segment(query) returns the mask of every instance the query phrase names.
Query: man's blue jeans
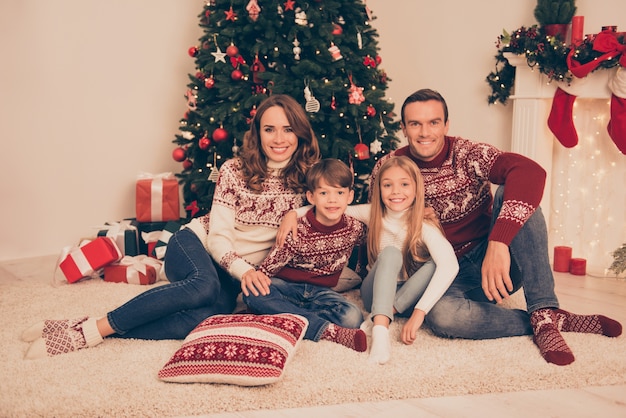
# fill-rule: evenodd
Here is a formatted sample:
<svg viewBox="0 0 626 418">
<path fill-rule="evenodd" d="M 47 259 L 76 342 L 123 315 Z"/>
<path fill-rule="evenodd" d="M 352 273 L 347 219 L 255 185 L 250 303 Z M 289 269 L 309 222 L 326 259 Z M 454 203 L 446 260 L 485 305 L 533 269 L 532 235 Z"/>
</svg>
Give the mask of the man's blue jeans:
<svg viewBox="0 0 626 418">
<path fill-rule="evenodd" d="M 344 296 L 329 288 L 310 284 L 290 282 L 275 277 L 271 279 L 270 294 L 255 296 L 251 293 L 247 296 L 243 295 L 243 300 L 254 313 L 263 314 L 293 313 L 305 317 L 309 322 L 304 338 L 308 340 L 319 341 L 323 333 L 330 323 L 346 328 L 358 328 L 363 321 L 363 317 L 360 308 L 347 300 Z"/>
<path fill-rule="evenodd" d="M 184 228 L 173 235 L 169 240 L 165 257 L 165 271 L 170 283 L 149 289 L 118 308 L 108 313 L 107 317 L 111 326 L 116 332 L 113 337 L 161 340 L 166 339 L 183 339 L 202 321 L 211 315 L 232 313 L 236 305 L 236 299 L 240 290 L 239 282 L 215 264 L 197 236 L 191 230 Z"/>
<path fill-rule="evenodd" d="M 425 322 L 437 336 L 453 338 L 486 339 L 533 334 L 528 313 L 543 308 L 558 308 L 559 304 L 554 289 L 554 279 L 549 261 L 546 224 L 541 209 L 537 208 L 512 241 L 509 248 L 511 256 L 511 268 L 510 275 L 514 285 L 514 292 L 523 287 L 528 311 L 507 308 L 489 301 L 484 294 L 481 285 L 481 269 L 488 242 L 487 237 L 474 249 L 459 259 L 459 273 L 446 293 L 435 305 L 426 317 Z M 499 186 L 494 196 L 492 227 L 502 207 L 504 187 Z"/>
</svg>

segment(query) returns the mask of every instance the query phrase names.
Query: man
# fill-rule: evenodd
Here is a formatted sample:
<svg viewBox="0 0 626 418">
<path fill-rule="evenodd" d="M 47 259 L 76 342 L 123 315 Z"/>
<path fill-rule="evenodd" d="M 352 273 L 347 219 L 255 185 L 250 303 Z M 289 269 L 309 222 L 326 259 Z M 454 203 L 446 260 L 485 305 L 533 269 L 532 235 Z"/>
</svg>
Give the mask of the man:
<svg viewBox="0 0 626 418">
<path fill-rule="evenodd" d="M 538 164 L 521 155 L 502 151 L 490 145 L 447 135 L 449 124 L 447 103 L 437 91 L 422 89 L 409 96 L 402 105 L 401 126 L 409 145 L 394 151 L 390 155 L 406 155 L 416 162 L 424 178 L 426 201 L 438 215 L 447 237 L 452 244 L 459 260 L 460 270 L 453 284 L 426 317 L 426 322 L 436 335 L 452 338 L 485 339 L 531 334 L 545 360 L 558 365 L 566 365 L 574 362 L 574 356 L 561 335 L 561 331 L 594 333 L 614 337 L 622 333 L 621 323 L 601 315 L 577 315 L 560 309 L 554 289 L 554 280 L 549 262 L 546 224 L 539 206 L 547 174 Z M 499 302 L 523 286 L 527 304 L 527 311 L 504 308 Z M 372 172 L 372 184 L 380 166 L 388 155 L 379 160 Z M 492 197 L 491 184 L 501 185 Z"/>
</svg>

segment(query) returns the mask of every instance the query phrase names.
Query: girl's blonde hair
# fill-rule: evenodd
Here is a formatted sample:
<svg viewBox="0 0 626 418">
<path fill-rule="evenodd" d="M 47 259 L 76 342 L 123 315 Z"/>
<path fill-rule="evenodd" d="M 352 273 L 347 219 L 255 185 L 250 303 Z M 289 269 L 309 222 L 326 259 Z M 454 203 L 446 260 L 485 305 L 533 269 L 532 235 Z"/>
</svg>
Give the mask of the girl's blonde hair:
<svg viewBox="0 0 626 418">
<path fill-rule="evenodd" d="M 371 211 L 368 229 L 367 243 L 368 263 L 373 265 L 382 249 L 379 247 L 380 239 L 383 228 L 383 219 L 387 210 L 382 200 L 381 191 L 381 182 L 386 171 L 393 167 L 397 167 L 406 172 L 415 186 L 415 200 L 403 216 L 406 223 L 407 237 L 402 246 L 403 262 L 403 277 L 410 277 L 422 264 L 430 259 L 430 255 L 426 246 L 422 240 L 422 226 L 424 219 L 425 204 L 424 195 L 424 181 L 417 165 L 409 158 L 405 156 L 391 156 L 382 164 L 372 187 Z M 425 220 L 441 229 L 439 224 L 434 218 Z"/>
</svg>

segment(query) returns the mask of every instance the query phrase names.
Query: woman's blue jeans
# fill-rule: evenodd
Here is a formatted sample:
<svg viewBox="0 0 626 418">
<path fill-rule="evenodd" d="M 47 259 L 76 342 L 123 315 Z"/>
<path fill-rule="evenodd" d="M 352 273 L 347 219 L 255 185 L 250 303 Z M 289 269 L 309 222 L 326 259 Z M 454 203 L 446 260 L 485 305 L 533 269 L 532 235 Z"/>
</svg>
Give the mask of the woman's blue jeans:
<svg viewBox="0 0 626 418">
<path fill-rule="evenodd" d="M 107 314 L 108 321 L 116 333 L 113 337 L 160 340 L 167 339 L 183 339 L 202 321 L 211 315 L 232 313 L 236 305 L 236 299 L 240 290 L 239 282 L 215 264 L 197 236 L 189 229 L 183 228 L 172 236 L 169 240 L 165 257 L 165 272 L 170 283 L 152 288 L 135 297 L 123 305 Z"/>
<path fill-rule="evenodd" d="M 481 285 L 481 269 L 488 242 L 487 237 L 475 248 L 459 260 L 459 273 L 450 287 L 425 318 L 426 323 L 436 335 L 451 338 L 486 339 L 533 334 L 528 313 L 543 308 L 558 308 L 559 304 L 554 289 L 554 279 L 549 261 L 546 224 L 541 209 L 537 208 L 512 241 L 509 247 L 511 258 L 511 269 L 510 274 L 514 287 L 513 293 L 523 287 L 528 310 L 510 309 L 489 301 L 484 294 Z M 504 187 L 499 186 L 494 196 L 492 227 L 502 207 Z"/>
<path fill-rule="evenodd" d="M 384 315 L 393 321 L 394 315 L 393 309 L 402 316 L 410 315 L 418 301 L 424 293 L 434 274 L 436 267 L 432 260 L 427 262 L 405 282 L 398 282 L 397 278 L 403 266 L 403 259 L 401 251 L 394 247 L 390 246 L 384 248 L 378 256 L 376 261 L 363 281 L 361 288 L 361 296 L 365 309 L 371 313 L 372 317 L 376 315 Z"/>
<path fill-rule="evenodd" d="M 310 284 L 290 282 L 275 277 L 271 279 L 270 294 L 255 296 L 251 293 L 247 296 L 243 296 L 244 301 L 252 311 L 258 314 L 268 314 L 289 313 L 301 315 L 310 321 L 304 337 L 306 340 L 319 341 L 323 333 L 330 323 L 346 328 L 358 328 L 363 321 L 363 317 L 360 308 L 347 300 L 344 296 L 329 288 Z"/>
</svg>

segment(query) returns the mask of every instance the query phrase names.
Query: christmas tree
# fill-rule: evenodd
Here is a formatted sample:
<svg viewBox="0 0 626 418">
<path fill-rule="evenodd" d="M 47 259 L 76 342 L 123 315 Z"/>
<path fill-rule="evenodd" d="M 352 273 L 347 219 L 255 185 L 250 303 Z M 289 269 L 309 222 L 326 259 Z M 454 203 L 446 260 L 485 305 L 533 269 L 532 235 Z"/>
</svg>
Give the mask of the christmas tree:
<svg viewBox="0 0 626 418">
<path fill-rule="evenodd" d="M 289 94 L 300 102 L 307 112 L 319 141 L 323 158 L 339 158 L 354 168 L 355 176 L 355 202 L 365 203 L 370 172 L 377 159 L 397 146 L 398 142 L 394 135 L 399 128 L 399 122 L 393 120 L 393 104 L 384 99 L 384 95 L 389 79 L 381 66 L 376 30 L 371 26 L 372 12 L 362 0 L 311 0 L 307 1 L 243 0 L 208 0 L 198 18 L 204 32 L 197 45 L 190 47 L 188 53 L 195 59 L 196 73 L 190 74 L 185 97 L 188 109 L 181 121 L 174 143 L 178 145 L 173 154 L 174 160 L 182 162 L 183 170 L 177 175 L 183 187 L 184 204 L 189 217 L 201 216 L 210 210 L 219 168 L 223 162 L 235 155 L 258 104 L 273 93 Z"/>
</svg>

